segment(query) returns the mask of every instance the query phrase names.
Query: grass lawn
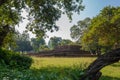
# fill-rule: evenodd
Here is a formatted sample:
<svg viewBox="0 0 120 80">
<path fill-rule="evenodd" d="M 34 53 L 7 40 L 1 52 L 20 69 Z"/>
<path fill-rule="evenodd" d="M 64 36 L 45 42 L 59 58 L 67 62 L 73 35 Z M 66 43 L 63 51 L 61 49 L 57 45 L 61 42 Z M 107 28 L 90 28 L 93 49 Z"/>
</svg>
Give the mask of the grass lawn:
<svg viewBox="0 0 120 80">
<path fill-rule="evenodd" d="M 56 57 L 39 57 L 41 58 L 32 57 L 34 61 L 33 65 L 32 63 L 31 70 L 32 68 L 39 69 L 45 67 L 49 67 L 47 68 L 52 67 L 68 67 L 79 66 L 83 68 L 86 68 L 90 63 L 96 59 L 97 58 L 84 58 L 86 57 L 80 58 L 70 58 Z M 101 70 L 102 74 L 102 78 L 101 76 L 100 80 L 120 80 L 120 62 L 113 64 L 106 67 Z"/>
<path fill-rule="evenodd" d="M 35 58 L 37 57 L 32 57 L 34 61 L 34 62 L 31 67 L 33 68 L 37 68 L 38 69 L 42 67 L 52 66 L 53 67 L 68 67 L 81 65 L 82 66 L 83 64 L 84 67 L 88 66 L 91 62 L 95 60 L 95 58 L 83 58 L 85 57 L 79 58 L 73 58 L 59 57 L 43 57 L 37 58 L 39 57 Z"/>
</svg>

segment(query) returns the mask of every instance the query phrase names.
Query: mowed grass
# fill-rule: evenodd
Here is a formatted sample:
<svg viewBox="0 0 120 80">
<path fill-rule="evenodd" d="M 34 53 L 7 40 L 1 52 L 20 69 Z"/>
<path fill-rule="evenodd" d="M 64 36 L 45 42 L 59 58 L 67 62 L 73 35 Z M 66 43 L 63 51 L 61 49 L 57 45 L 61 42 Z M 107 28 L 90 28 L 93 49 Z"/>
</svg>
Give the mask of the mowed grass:
<svg viewBox="0 0 120 80">
<path fill-rule="evenodd" d="M 84 69 L 92 62 L 97 58 L 82 57 L 75 58 L 71 58 L 57 57 L 32 57 L 34 61 L 34 62 L 31 67 L 31 68 L 40 69 L 44 67 L 48 68 L 51 67 L 64 67 L 62 68 L 66 67 L 64 68 L 68 67 L 79 66 Z M 120 62 L 107 66 L 101 70 L 102 74 L 102 78 L 101 76 L 100 80 L 120 80 Z"/>
</svg>

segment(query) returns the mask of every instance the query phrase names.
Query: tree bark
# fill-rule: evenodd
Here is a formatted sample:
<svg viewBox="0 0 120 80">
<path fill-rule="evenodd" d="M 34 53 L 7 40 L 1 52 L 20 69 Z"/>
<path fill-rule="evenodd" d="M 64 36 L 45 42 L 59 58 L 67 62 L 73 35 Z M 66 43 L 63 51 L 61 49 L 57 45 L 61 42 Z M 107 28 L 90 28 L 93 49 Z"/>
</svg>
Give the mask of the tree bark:
<svg viewBox="0 0 120 80">
<path fill-rule="evenodd" d="M 102 73 L 100 71 L 102 68 L 106 66 L 114 63 L 119 61 L 120 59 L 120 48 L 113 50 L 110 52 L 104 54 L 100 56 L 92 63 L 91 63 L 85 71 L 84 75 L 79 79 L 81 80 L 99 80 L 100 76 L 101 78 Z"/>
<path fill-rule="evenodd" d="M 7 25 L 3 26 L 0 26 L 0 47 L 2 47 L 4 40 L 7 35 L 10 31 L 10 27 Z"/>
</svg>

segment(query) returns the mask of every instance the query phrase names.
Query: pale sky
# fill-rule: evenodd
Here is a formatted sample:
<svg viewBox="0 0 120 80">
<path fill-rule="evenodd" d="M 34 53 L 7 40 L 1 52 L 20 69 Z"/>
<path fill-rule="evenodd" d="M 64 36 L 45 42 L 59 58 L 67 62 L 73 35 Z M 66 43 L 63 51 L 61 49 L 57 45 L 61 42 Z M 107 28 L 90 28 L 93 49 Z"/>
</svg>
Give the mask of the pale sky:
<svg viewBox="0 0 120 80">
<path fill-rule="evenodd" d="M 56 36 L 58 37 L 62 37 L 64 39 L 68 39 L 72 40 L 70 36 L 70 27 L 75 24 L 80 20 L 82 20 L 87 17 L 90 17 L 91 18 L 97 15 L 98 13 L 99 15 L 100 10 L 101 10 L 106 6 L 110 6 L 108 5 L 115 6 L 120 6 L 120 0 L 83 0 L 83 5 L 85 5 L 85 7 L 84 11 L 81 12 L 80 15 L 75 14 L 73 15 L 73 19 L 71 23 L 69 21 L 66 15 L 62 15 L 62 16 L 59 20 L 58 22 L 57 20 L 57 25 L 60 26 L 59 29 L 60 30 L 56 32 L 56 31 L 52 33 L 49 32 L 46 34 L 50 37 L 46 39 L 46 42 L 48 42 L 49 38 L 52 37 Z M 24 20 L 23 23 L 20 23 L 19 28 L 18 28 L 21 33 L 24 29 L 25 31 L 25 27 L 28 21 L 26 20 Z M 33 37 L 32 33 L 31 35 L 30 33 L 30 37 Z M 24 13 L 23 15 L 24 17 L 26 13 Z"/>
</svg>

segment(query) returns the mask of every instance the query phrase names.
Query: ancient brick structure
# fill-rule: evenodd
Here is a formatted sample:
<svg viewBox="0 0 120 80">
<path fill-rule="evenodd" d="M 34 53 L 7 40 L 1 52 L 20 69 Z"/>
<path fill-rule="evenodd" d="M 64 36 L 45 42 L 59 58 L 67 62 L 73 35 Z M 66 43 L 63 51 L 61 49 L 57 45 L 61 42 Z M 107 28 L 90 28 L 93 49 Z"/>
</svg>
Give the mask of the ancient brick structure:
<svg viewBox="0 0 120 80">
<path fill-rule="evenodd" d="M 59 51 L 60 52 L 65 51 L 69 51 L 67 52 L 73 51 L 77 52 L 80 51 L 81 46 L 75 45 L 66 45 L 62 46 L 59 46 L 55 47 L 54 51 Z"/>
<path fill-rule="evenodd" d="M 51 56 L 64 57 L 92 57 L 97 55 L 91 55 L 91 53 L 87 51 L 81 50 L 81 46 L 75 45 L 65 45 L 63 46 L 57 46 L 54 50 L 48 51 L 43 51 L 33 55 L 35 56 L 39 56 L 43 57 L 47 56 L 47 57 Z M 32 55 L 34 54 L 30 54 L 28 55 Z"/>
</svg>

